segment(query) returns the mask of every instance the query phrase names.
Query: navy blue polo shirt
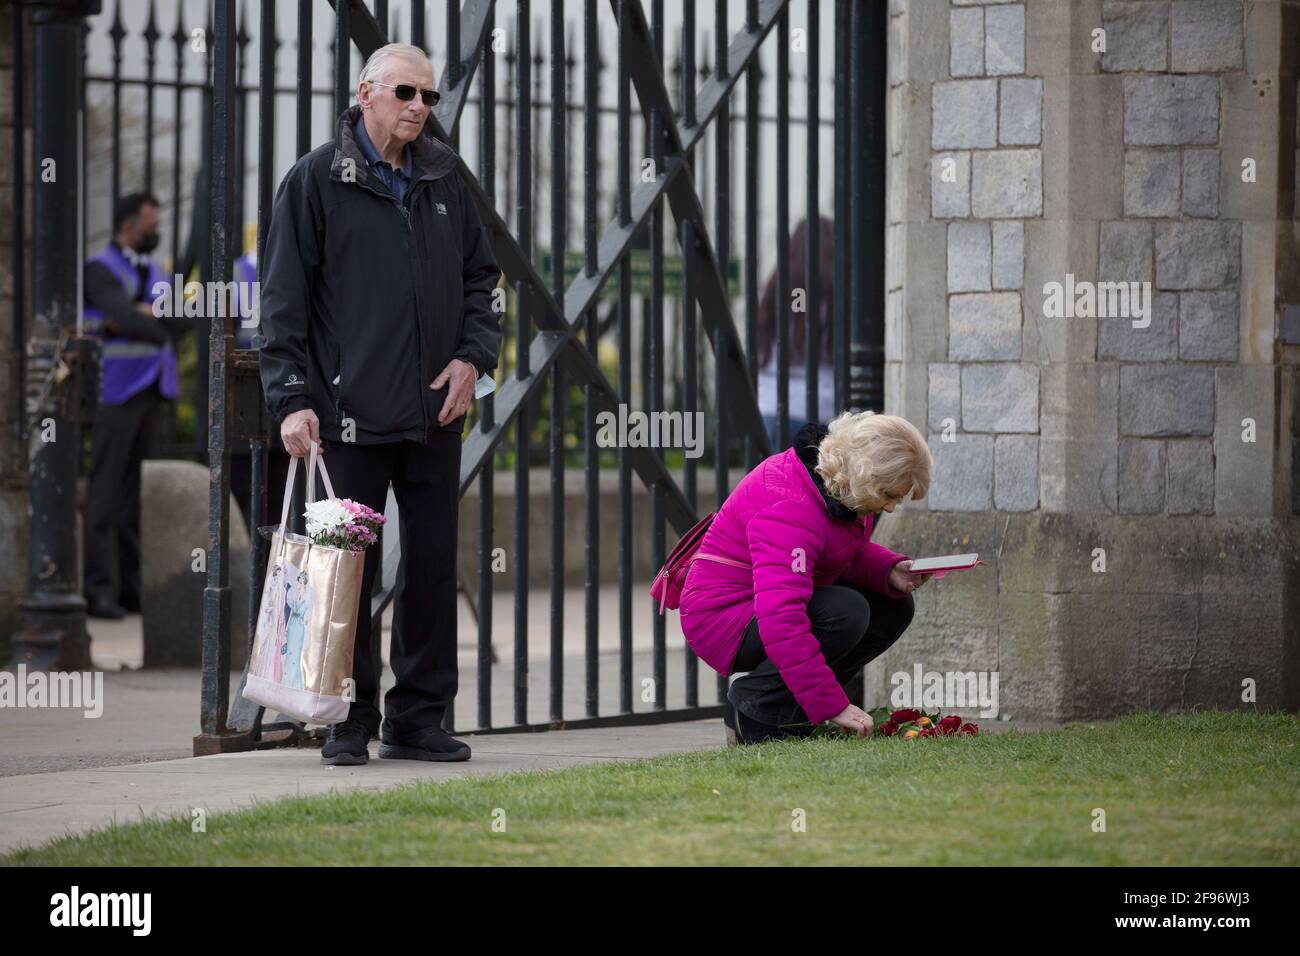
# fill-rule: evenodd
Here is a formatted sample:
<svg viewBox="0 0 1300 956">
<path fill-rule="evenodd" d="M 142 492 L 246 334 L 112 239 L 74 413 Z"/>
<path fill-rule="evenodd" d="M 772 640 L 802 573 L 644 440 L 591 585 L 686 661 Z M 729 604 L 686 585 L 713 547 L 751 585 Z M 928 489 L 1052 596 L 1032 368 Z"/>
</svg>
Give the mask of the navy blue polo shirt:
<svg viewBox="0 0 1300 956">
<path fill-rule="evenodd" d="M 368 135 L 362 114 L 357 120 L 355 129 L 358 144 L 366 157 L 371 168 L 394 196 L 400 205 L 412 178 L 412 158 L 409 143 L 402 146 L 403 166 L 399 169 L 394 169 L 389 162 L 381 157 Z"/>
</svg>

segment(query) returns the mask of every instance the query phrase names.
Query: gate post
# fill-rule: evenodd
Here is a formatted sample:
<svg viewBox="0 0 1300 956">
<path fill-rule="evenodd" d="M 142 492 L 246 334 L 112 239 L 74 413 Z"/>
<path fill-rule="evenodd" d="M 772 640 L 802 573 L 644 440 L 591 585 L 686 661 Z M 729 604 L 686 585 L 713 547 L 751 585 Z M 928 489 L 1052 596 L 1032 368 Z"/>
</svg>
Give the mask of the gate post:
<svg viewBox="0 0 1300 956">
<path fill-rule="evenodd" d="M 850 300 L 851 346 L 848 405 L 852 410 L 884 412 L 885 207 L 886 145 L 885 109 L 887 76 L 886 65 L 887 12 L 885 3 L 853 3 L 850 16 L 850 139 Z"/>
<path fill-rule="evenodd" d="M 195 756 L 253 747 L 251 736 L 228 728 L 232 616 L 229 559 L 230 436 L 233 418 L 228 384 L 233 347 L 232 320 L 223 308 L 209 318 L 210 332 L 208 355 L 209 371 L 208 459 L 210 471 L 209 532 L 203 612 L 201 733 L 194 738 Z M 232 274 L 236 211 L 233 201 L 236 26 L 234 0 L 216 0 L 214 13 L 210 215 L 211 231 L 209 282 L 228 283 Z"/>
<path fill-rule="evenodd" d="M 33 422 L 29 435 L 30 510 L 27 591 L 19 606 L 19 622 L 12 644 L 15 662 L 40 670 L 88 670 L 91 666 L 86 621 L 86 603 L 80 592 L 80 554 L 77 545 L 77 485 L 80 439 L 79 420 L 93 400 L 78 399 L 98 391 L 97 354 L 89 338 L 80 337 L 80 161 L 77 118 L 81 108 L 81 42 L 84 17 L 100 12 L 100 0 L 42 0 L 32 3 L 35 64 L 34 170 L 42 177 L 50 160 L 55 179 L 35 188 L 34 207 L 33 326 L 27 349 L 29 400 L 24 411 Z"/>
</svg>

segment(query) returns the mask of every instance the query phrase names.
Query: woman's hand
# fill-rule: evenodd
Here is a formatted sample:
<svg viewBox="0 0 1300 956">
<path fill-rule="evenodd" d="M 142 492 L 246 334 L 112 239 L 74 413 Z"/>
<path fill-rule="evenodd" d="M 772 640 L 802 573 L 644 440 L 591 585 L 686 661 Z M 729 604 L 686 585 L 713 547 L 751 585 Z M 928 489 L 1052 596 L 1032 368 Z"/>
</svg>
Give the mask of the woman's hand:
<svg viewBox="0 0 1300 956">
<path fill-rule="evenodd" d="M 870 737 L 873 733 L 874 727 L 872 719 L 868 714 L 859 708 L 850 704 L 838 715 L 831 719 L 834 724 L 849 732 L 861 737 Z"/>
<path fill-rule="evenodd" d="M 895 564 L 891 570 L 888 579 L 891 586 L 899 592 L 909 593 L 922 586 L 932 576 L 933 572 L 912 574 L 909 570 L 913 562 L 909 558 Z"/>
</svg>

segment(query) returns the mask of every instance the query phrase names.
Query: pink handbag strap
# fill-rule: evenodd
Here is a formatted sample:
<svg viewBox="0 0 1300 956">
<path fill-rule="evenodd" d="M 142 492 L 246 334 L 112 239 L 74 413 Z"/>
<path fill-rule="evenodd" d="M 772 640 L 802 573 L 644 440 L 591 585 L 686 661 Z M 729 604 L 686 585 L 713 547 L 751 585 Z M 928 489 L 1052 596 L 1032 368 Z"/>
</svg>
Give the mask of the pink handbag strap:
<svg viewBox="0 0 1300 956">
<path fill-rule="evenodd" d="M 746 569 L 750 569 L 751 565 L 748 563 L 720 556 L 698 552 L 687 561 L 693 561 L 697 559 L 703 559 Z"/>
</svg>

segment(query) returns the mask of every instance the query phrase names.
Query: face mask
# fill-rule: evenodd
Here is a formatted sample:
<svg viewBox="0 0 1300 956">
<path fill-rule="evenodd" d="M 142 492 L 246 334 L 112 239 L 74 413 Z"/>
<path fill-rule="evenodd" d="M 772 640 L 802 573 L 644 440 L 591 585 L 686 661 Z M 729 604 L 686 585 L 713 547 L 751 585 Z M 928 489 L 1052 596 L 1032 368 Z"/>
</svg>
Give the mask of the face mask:
<svg viewBox="0 0 1300 956">
<path fill-rule="evenodd" d="M 148 233 L 142 236 L 137 247 L 138 252 L 146 254 L 151 252 L 158 247 L 160 239 L 159 235 L 156 231 Z"/>
</svg>

